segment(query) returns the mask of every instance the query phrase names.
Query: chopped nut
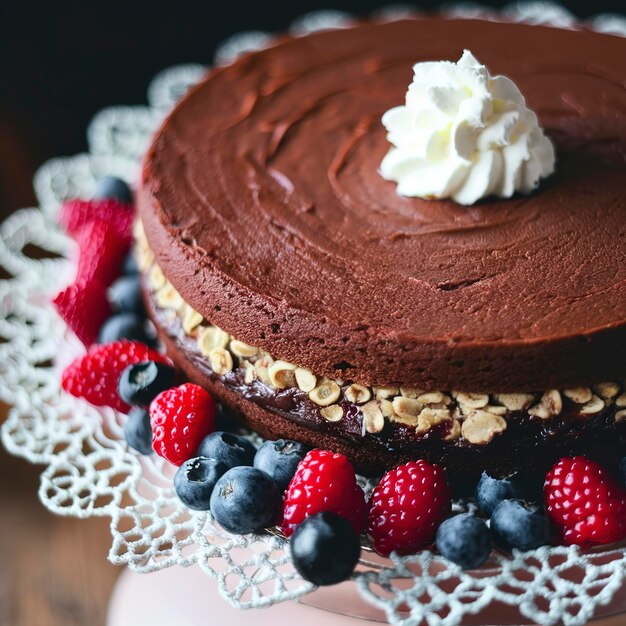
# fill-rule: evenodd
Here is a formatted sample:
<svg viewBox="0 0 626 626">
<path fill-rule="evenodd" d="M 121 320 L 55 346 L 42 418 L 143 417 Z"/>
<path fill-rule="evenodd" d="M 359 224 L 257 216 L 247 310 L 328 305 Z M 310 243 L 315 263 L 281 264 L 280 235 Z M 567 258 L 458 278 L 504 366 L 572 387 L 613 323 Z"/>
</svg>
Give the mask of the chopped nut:
<svg viewBox="0 0 626 626">
<path fill-rule="evenodd" d="M 309 397 L 312 401 L 321 406 L 327 406 L 336 402 L 339 398 L 341 394 L 341 390 L 338 384 L 333 381 L 326 380 L 309 392 Z"/>
<path fill-rule="evenodd" d="M 210 353 L 208 357 L 210 362 L 211 367 L 216 374 L 223 375 L 233 370 L 233 360 L 231 354 L 223 348 L 214 348 Z"/>
<path fill-rule="evenodd" d="M 272 384 L 269 376 L 268 369 L 274 362 L 271 356 L 267 353 L 263 353 L 263 354 L 254 364 L 256 374 L 257 378 L 269 386 Z"/>
<path fill-rule="evenodd" d="M 400 387 L 400 394 L 404 397 L 415 399 L 416 398 L 421 394 L 423 393 L 423 390 L 421 390 L 417 388 L 412 388 Z"/>
<path fill-rule="evenodd" d="M 488 443 L 498 434 L 507 429 L 507 422 L 501 417 L 480 409 L 477 409 L 468 415 L 461 425 L 461 430 L 462 434 L 470 443 L 480 445 Z"/>
<path fill-rule="evenodd" d="M 386 399 L 397 395 L 399 391 L 397 387 L 373 387 L 374 394 L 376 399 Z"/>
<path fill-rule="evenodd" d="M 423 405 L 419 400 L 407 398 L 400 396 L 394 399 L 392 404 L 395 414 L 401 418 L 411 420 L 416 419 L 423 407 Z"/>
<path fill-rule="evenodd" d="M 451 414 L 449 410 L 445 409 L 434 409 L 427 407 L 420 412 L 416 429 L 417 433 L 425 432 L 429 430 L 433 427 L 445 421 L 451 420 Z"/>
<path fill-rule="evenodd" d="M 180 295 L 170 282 L 166 282 L 163 287 L 157 290 L 154 297 L 156 303 L 159 308 L 180 311 L 184 307 L 185 303 Z"/>
<path fill-rule="evenodd" d="M 578 404 L 584 404 L 588 402 L 592 399 L 592 392 L 590 388 L 586 387 L 575 387 L 577 388 L 566 389 L 562 392 L 565 396 L 574 402 Z"/>
<path fill-rule="evenodd" d="M 341 406 L 337 404 L 333 404 L 331 405 L 320 409 L 320 413 L 325 420 L 332 422 L 336 422 L 341 420 L 343 416 L 343 410 Z"/>
<path fill-rule="evenodd" d="M 451 399 L 443 393 L 439 392 L 430 392 L 418 396 L 417 400 L 423 405 L 446 404 L 450 403 Z"/>
<path fill-rule="evenodd" d="M 507 414 L 508 410 L 505 406 L 488 405 L 482 408 L 484 410 L 495 415 L 498 415 L 503 416 Z"/>
<path fill-rule="evenodd" d="M 538 404 L 532 407 L 528 410 L 528 414 L 543 419 L 547 419 L 559 415 L 562 410 L 562 399 L 558 390 L 549 390 L 543 394 Z"/>
<path fill-rule="evenodd" d="M 615 403 L 617 407 L 626 407 L 626 393 L 622 394 L 616 398 Z"/>
<path fill-rule="evenodd" d="M 351 384 L 345 391 L 345 396 L 348 401 L 357 404 L 363 404 L 367 402 L 371 399 L 371 391 L 366 387 L 362 385 L 356 384 Z"/>
<path fill-rule="evenodd" d="M 317 384 L 317 379 L 316 375 L 309 370 L 304 368 L 296 368 L 295 373 L 295 379 L 298 387 L 303 391 L 308 393 L 314 389 Z"/>
<path fill-rule="evenodd" d="M 360 407 L 363 415 L 363 422 L 366 432 L 371 433 L 377 433 L 382 431 L 384 427 L 384 417 L 381 409 L 377 401 L 371 401 Z"/>
<path fill-rule="evenodd" d="M 295 372 L 296 366 L 283 360 L 278 360 L 268 367 L 268 373 L 271 385 L 279 389 L 296 386 Z"/>
<path fill-rule="evenodd" d="M 243 365 L 245 369 L 244 382 L 247 384 L 251 384 L 254 380 L 256 378 L 256 374 L 254 366 L 250 361 L 244 360 Z"/>
<path fill-rule="evenodd" d="M 247 344 L 241 341 L 233 339 L 230 343 L 230 351 L 234 354 L 239 357 L 246 358 L 250 358 L 256 356 L 260 350 L 258 348 Z"/>
<path fill-rule="evenodd" d="M 444 438 L 444 440 L 449 441 L 458 439 L 461 435 L 461 425 L 458 419 L 453 419 L 450 424 L 448 434 Z"/>
<path fill-rule="evenodd" d="M 622 410 L 617 411 L 615 415 L 615 421 L 617 422 L 626 421 L 626 409 L 622 409 Z"/>
<path fill-rule="evenodd" d="M 520 411 L 529 407 L 535 399 L 534 395 L 525 393 L 505 393 L 503 394 L 494 394 L 495 400 L 511 411 Z"/>
<path fill-rule="evenodd" d="M 394 411 L 392 402 L 388 400 L 384 399 L 378 401 L 379 405 L 384 417 L 389 417 L 394 415 Z"/>
<path fill-rule="evenodd" d="M 599 396 L 593 395 L 592 399 L 581 407 L 580 414 L 585 415 L 590 415 L 598 413 L 605 408 L 605 403 Z"/>
<path fill-rule="evenodd" d="M 225 348 L 228 344 L 230 337 L 225 331 L 215 326 L 209 326 L 211 327 L 202 328 L 199 333 L 197 339 L 197 343 L 202 355 L 208 357 L 212 350 L 216 348 Z"/>
<path fill-rule="evenodd" d="M 159 266 L 155 264 L 152 267 L 149 273 L 148 278 L 149 283 L 152 290 L 157 290 L 163 287 L 166 283 L 166 279 L 162 271 Z"/>
<path fill-rule="evenodd" d="M 489 396 L 485 394 L 459 392 L 456 397 L 457 402 L 463 406 L 463 407 L 467 407 L 472 409 L 477 408 L 482 408 L 486 406 L 489 402 Z"/>
<path fill-rule="evenodd" d="M 141 272 L 147 272 L 154 260 L 154 255 L 152 251 L 146 246 L 138 245 L 134 253 L 138 266 Z"/>
<path fill-rule="evenodd" d="M 203 316 L 198 312 L 194 310 L 191 306 L 185 304 L 184 311 L 182 321 L 182 326 L 185 333 L 189 335 L 196 327 L 200 325 L 203 320 Z"/>
<path fill-rule="evenodd" d="M 600 383 L 596 385 L 593 385 L 593 389 L 602 399 L 606 401 L 610 400 L 619 394 L 620 390 L 619 384 L 611 382 L 607 382 L 603 383 Z"/>
</svg>

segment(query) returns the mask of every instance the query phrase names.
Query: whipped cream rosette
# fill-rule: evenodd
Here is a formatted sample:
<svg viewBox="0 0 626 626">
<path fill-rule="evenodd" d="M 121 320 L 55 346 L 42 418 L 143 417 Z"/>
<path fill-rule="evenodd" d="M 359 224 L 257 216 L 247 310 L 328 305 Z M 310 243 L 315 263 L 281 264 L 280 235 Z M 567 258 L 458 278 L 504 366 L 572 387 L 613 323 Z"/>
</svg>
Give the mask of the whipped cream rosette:
<svg viewBox="0 0 626 626">
<path fill-rule="evenodd" d="M 527 108 L 523 95 L 511 80 L 503 76 L 490 76 L 488 70 L 466 49 L 457 63 L 443 61 L 418 63 L 414 67 L 414 78 L 407 91 L 405 105 L 393 108 L 384 114 L 382 121 L 388 132 L 388 140 L 393 145 L 382 161 L 380 171 L 385 179 L 396 182 L 398 195 L 430 199 L 451 198 L 461 204 L 470 205 L 487 196 L 511 197 L 516 192 L 529 193 L 536 189 L 540 181 L 554 172 L 555 152 L 552 143 L 544 134 L 533 111 Z"/>
</svg>

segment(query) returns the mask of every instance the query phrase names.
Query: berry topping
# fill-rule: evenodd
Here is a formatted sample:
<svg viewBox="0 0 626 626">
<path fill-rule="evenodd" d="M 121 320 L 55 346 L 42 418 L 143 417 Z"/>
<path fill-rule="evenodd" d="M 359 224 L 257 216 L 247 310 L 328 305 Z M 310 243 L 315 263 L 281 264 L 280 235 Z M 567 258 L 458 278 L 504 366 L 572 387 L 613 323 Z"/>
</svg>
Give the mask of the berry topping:
<svg viewBox="0 0 626 626">
<path fill-rule="evenodd" d="M 76 282 L 83 281 L 87 282 L 96 279 L 106 286 L 112 283 L 120 274 L 123 261 L 129 246 L 128 240 L 122 239 L 113 224 L 98 219 L 88 222 L 75 236 L 80 249 Z"/>
<path fill-rule="evenodd" d="M 127 254 L 124 260 L 123 265 L 122 271 L 125 276 L 137 276 L 140 272 L 137 262 L 132 252 Z"/>
<path fill-rule="evenodd" d="M 481 513 L 486 517 L 490 517 L 498 504 L 506 499 L 516 499 L 523 498 L 523 494 L 518 481 L 513 477 L 498 479 L 492 477 L 485 472 L 483 472 L 476 489 L 475 496 L 476 502 Z"/>
<path fill-rule="evenodd" d="M 311 516 L 297 526 L 290 541 L 290 547 L 293 563 L 295 568 L 303 578 L 318 586 L 335 584 L 348 579 L 355 569 L 361 551 L 360 540 L 349 521 L 342 517 L 329 511 L 324 511 Z"/>
<path fill-rule="evenodd" d="M 151 429 L 149 412 L 143 408 L 137 407 L 130 410 L 126 423 L 124 425 L 124 433 L 126 441 L 130 447 L 134 449 L 143 455 L 151 455 L 154 451 L 152 445 L 152 429 Z"/>
<path fill-rule="evenodd" d="M 436 534 L 436 546 L 440 554 L 463 569 L 476 569 L 486 562 L 491 552 L 492 544 L 490 531 L 486 524 L 480 519 L 470 514 L 460 514 L 443 521 Z"/>
<path fill-rule="evenodd" d="M 211 395 L 201 387 L 192 383 L 187 383 L 180 386 L 162 392 L 150 404 L 150 415 L 153 434 L 153 447 L 156 452 L 173 464 L 179 466 L 185 461 L 195 456 L 200 443 L 215 427 L 216 405 Z"/>
<path fill-rule="evenodd" d="M 113 199 L 123 203 L 133 203 L 133 195 L 131 190 L 127 183 L 118 177 L 112 176 L 105 176 L 98 181 L 94 195 L 94 199 Z"/>
<path fill-rule="evenodd" d="M 80 282 L 67 287 L 54 298 L 53 302 L 60 316 L 85 346 L 89 346 L 96 341 L 100 329 L 111 312 L 106 296 L 106 291 L 103 285 L 95 280 L 88 283 Z"/>
<path fill-rule="evenodd" d="M 198 455 L 216 459 L 226 464 L 229 469 L 238 466 L 251 466 L 256 452 L 255 446 L 245 438 L 235 434 L 221 431 L 217 431 L 204 438 L 198 449 Z"/>
<path fill-rule="evenodd" d="M 294 474 L 299 464 L 310 450 L 310 448 L 298 442 L 281 439 L 277 441 L 266 441 L 258 450 L 254 458 L 254 467 L 266 472 L 272 477 L 282 491 L 286 489 Z"/>
<path fill-rule="evenodd" d="M 210 509 L 213 516 L 222 527 L 229 532 L 237 534 L 247 534 L 264 529 L 274 524 L 280 512 L 281 498 L 281 493 L 274 481 L 264 472 L 252 467 L 235 467 L 226 472 L 217 482 L 210 499 Z"/>
<path fill-rule="evenodd" d="M 438 466 L 419 460 L 402 465 L 387 473 L 375 489 L 370 500 L 369 532 L 379 553 L 386 555 L 393 551 L 403 554 L 410 554 L 428 546 L 434 541 L 438 527 L 451 512 L 451 491 L 446 481 L 444 473 Z"/>
<path fill-rule="evenodd" d="M 312 515 L 324 511 L 331 511 L 350 521 L 356 533 L 360 534 L 364 526 L 367 510 L 363 491 L 357 483 L 353 467 L 345 456 L 325 450 L 315 449 L 308 453 L 300 463 L 287 489 L 283 506 L 282 532 L 288 537 L 292 534 L 296 526 Z"/>
<path fill-rule="evenodd" d="M 228 471 L 228 466 L 215 459 L 210 459 L 200 456 L 186 461 L 181 465 L 174 477 L 174 488 L 179 499 L 188 507 L 195 510 L 209 510 L 211 495 L 216 484 L 220 477 Z"/>
<path fill-rule="evenodd" d="M 564 543 L 569 544 L 583 545 L 612 543 L 626 538 L 626 491 L 598 464 L 580 456 L 571 458 L 563 458 L 551 469 L 546 478 L 544 489 L 547 511 L 550 518 L 560 533 Z"/>
<path fill-rule="evenodd" d="M 114 309 L 121 312 L 131 312 L 140 315 L 144 315 L 144 308 L 140 284 L 140 278 L 137 274 L 133 276 L 124 276 L 115 281 L 109 290 L 109 299 Z"/>
<path fill-rule="evenodd" d="M 140 343 L 123 340 L 100 346 L 95 344 L 87 353 L 70 364 L 64 371 L 62 377 L 62 386 L 64 390 L 74 396 L 83 398 L 95 406 L 108 406 L 125 413 L 130 410 L 130 406 L 119 397 L 118 390 L 118 381 L 122 372 L 128 365 L 148 360 L 169 363 L 168 358 Z"/>
<path fill-rule="evenodd" d="M 519 500 L 503 500 L 495 509 L 491 518 L 491 531 L 495 544 L 502 549 L 509 551 L 515 548 L 522 551 L 532 550 L 549 543 L 550 539 L 550 525 L 542 507 L 532 504 L 528 504 Z"/>
<path fill-rule="evenodd" d="M 119 313 L 121 314 L 113 315 L 106 320 L 100 329 L 97 339 L 98 343 L 104 344 L 123 339 L 127 339 L 133 341 L 139 341 L 149 345 L 154 342 L 147 334 L 145 320 L 133 313 Z"/>
<path fill-rule="evenodd" d="M 132 226 L 134 218 L 133 204 L 124 203 L 111 199 L 96 199 L 89 201 L 74 199 L 65 202 L 62 206 L 59 218 L 61 224 L 71 236 L 76 237 L 81 229 L 87 224 L 95 220 L 101 220 L 112 225 L 122 240 L 129 244 L 132 239 Z"/>
<path fill-rule="evenodd" d="M 121 398 L 130 405 L 139 406 L 147 406 L 161 392 L 173 386 L 175 374 L 174 368 L 169 365 L 152 361 L 147 361 L 128 366 L 124 369 L 119 379 L 118 386 L 118 391 Z"/>
</svg>

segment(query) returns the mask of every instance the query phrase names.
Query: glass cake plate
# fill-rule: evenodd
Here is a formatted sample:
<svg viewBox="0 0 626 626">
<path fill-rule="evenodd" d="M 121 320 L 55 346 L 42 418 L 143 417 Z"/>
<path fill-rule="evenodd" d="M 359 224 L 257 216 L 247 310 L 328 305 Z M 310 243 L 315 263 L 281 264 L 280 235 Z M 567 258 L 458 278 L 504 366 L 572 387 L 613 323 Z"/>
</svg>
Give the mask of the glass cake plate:
<svg viewBox="0 0 626 626">
<path fill-rule="evenodd" d="M 294 572 L 284 540 L 277 535 L 234 536 L 214 525 L 209 513 L 192 512 L 179 502 L 171 485 L 175 468 L 158 456 L 140 457 L 126 447 L 119 414 L 109 408 L 97 408 L 59 391 L 60 372 L 83 348 L 56 314 L 49 301 L 71 278 L 75 244 L 59 229 L 56 217 L 62 200 L 74 197 L 90 197 L 100 176 L 115 175 L 136 183 L 141 159 L 159 122 L 188 88 L 206 74 L 207 66 L 185 65 L 164 70 L 149 85 L 147 106 L 114 106 L 98 113 L 88 128 L 89 153 L 47 162 L 37 173 L 34 183 L 40 207 L 20 210 L 0 225 L 0 400 L 12 406 L 2 430 L 2 442 L 11 453 L 44 466 L 38 495 L 45 506 L 55 514 L 78 517 L 103 516 L 111 518 L 111 562 L 127 566 L 112 602 L 110 624 L 157 625 L 173 614 L 179 624 L 246 623 L 249 613 L 232 614 L 225 602 L 220 613 L 212 599 L 217 591 L 235 608 L 255 609 L 275 606 L 258 619 L 273 619 L 277 626 L 298 619 L 303 626 L 321 617 L 309 607 L 325 610 L 324 623 L 351 624 L 354 618 L 403 626 L 434 626 L 527 624 L 580 626 L 591 619 L 626 612 L 626 547 L 622 545 L 589 552 L 575 547 L 545 547 L 531 552 L 508 555 L 494 552 L 488 563 L 478 571 L 464 571 L 427 550 L 411 557 L 382 558 L 366 547 L 352 580 L 330 588 L 316 589 Z M 447 15 L 514 20 L 575 28 L 575 18 L 559 5 L 543 2 L 510 5 L 497 14 L 473 4 L 445 7 Z M 229 63 L 245 52 L 261 49 L 273 40 L 271 34 L 254 31 L 232 36 L 216 51 L 215 65 Z M 294 35 L 350 25 L 352 18 L 345 13 L 330 11 L 303 16 L 292 25 Z M 587 24 L 601 32 L 626 36 L 626 18 L 606 14 Z M 376 19 L 419 18 L 415 8 L 395 4 L 376 14 Z M 142 595 L 151 598 L 151 609 L 142 608 L 143 618 L 131 611 Z M 152 577 L 138 577 L 135 573 L 159 572 Z M 215 587 L 207 583 L 206 574 L 218 581 Z"/>
</svg>

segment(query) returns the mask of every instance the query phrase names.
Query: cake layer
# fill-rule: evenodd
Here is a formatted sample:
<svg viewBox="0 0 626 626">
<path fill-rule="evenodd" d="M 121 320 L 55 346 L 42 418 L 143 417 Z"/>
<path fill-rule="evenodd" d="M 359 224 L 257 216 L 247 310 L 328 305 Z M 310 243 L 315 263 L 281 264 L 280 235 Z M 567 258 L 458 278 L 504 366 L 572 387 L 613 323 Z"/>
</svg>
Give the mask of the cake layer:
<svg viewBox="0 0 626 626">
<path fill-rule="evenodd" d="M 522 469 L 527 476 L 542 476 L 560 456 L 583 453 L 611 468 L 621 459 L 626 441 L 626 409 L 620 408 L 626 401 L 621 385 L 606 383 L 599 388 L 612 396 L 600 398 L 589 388 L 550 393 L 559 397 L 559 411 L 555 414 L 553 404 L 545 404 L 543 394 L 535 394 L 519 408 L 511 409 L 498 402 L 520 401 L 522 394 L 512 394 L 476 409 L 463 403 L 480 401 L 478 394 L 457 394 L 440 402 L 447 402 L 447 409 L 432 409 L 427 406 L 417 413 L 433 415 L 446 412 L 448 417 L 424 430 L 418 415 L 396 414 L 386 391 L 381 395 L 372 390 L 372 399 L 364 403 L 347 399 L 349 384 L 341 384 L 342 397 L 330 405 L 321 406 L 295 383 L 278 388 L 258 374 L 272 358 L 258 353 L 249 359 L 238 358 L 239 347 L 230 337 L 227 344 L 230 357 L 225 365 L 221 359 L 217 368 L 213 356 L 202 349 L 204 332 L 217 328 L 193 316 L 184 305 L 174 314 L 175 299 L 165 293 L 165 287 L 155 293 L 146 288 L 146 305 L 171 358 L 190 380 L 206 388 L 247 426 L 269 439 L 287 438 L 346 454 L 360 472 L 369 475 L 379 474 L 406 461 L 422 458 L 439 464 L 453 483 L 475 485 L 483 470 L 495 475 L 506 475 Z M 396 398 L 409 402 L 416 401 L 395 390 Z M 250 361 L 255 362 L 255 374 L 248 378 Z M 164 309 L 158 305 L 160 297 L 169 301 Z M 389 406 L 390 414 L 382 415 L 384 404 Z M 372 420 L 375 408 L 382 420 Z M 475 424 L 471 429 L 464 428 L 473 419 Z M 585 395 L 592 397 L 594 401 L 585 403 Z M 472 436 L 473 444 L 464 435 Z M 501 425 L 494 431 L 492 424 Z"/>
<path fill-rule="evenodd" d="M 541 454 L 549 465 L 558 455 L 575 452 L 602 442 L 605 459 L 618 457 L 626 441 L 626 388 L 624 383 L 612 382 L 577 389 L 551 390 L 529 394 L 480 394 L 455 391 L 424 392 L 413 388 L 366 387 L 343 380 L 328 380 L 293 364 L 278 360 L 256 347 L 245 344 L 211 323 L 186 303 L 154 262 L 152 253 L 138 239 L 137 256 L 144 275 L 146 305 L 169 354 L 190 379 L 210 389 L 230 408 L 234 408 L 246 424 L 269 437 L 288 437 L 347 453 L 367 473 L 376 473 L 402 460 L 425 457 L 444 463 L 450 473 L 479 472 L 480 466 L 500 472 L 528 467 L 537 454 Z"/>
<path fill-rule="evenodd" d="M 464 389 L 476 392 L 515 392 L 579 386 L 626 376 L 626 194 L 624 183 L 626 160 L 626 41 L 617 37 L 523 25 L 421 18 L 279 40 L 278 45 L 214 72 L 179 104 L 162 126 L 146 159 L 139 205 L 148 241 L 169 280 L 194 309 L 238 339 L 324 375 L 368 385 L 412 386 L 427 390 Z M 513 78 L 558 149 L 557 173 L 533 195 L 463 207 L 451 202 L 403 198 L 377 172 L 388 145 L 379 116 L 402 101 L 415 61 L 457 59 L 463 48 L 470 48 L 490 70 Z"/>
</svg>

